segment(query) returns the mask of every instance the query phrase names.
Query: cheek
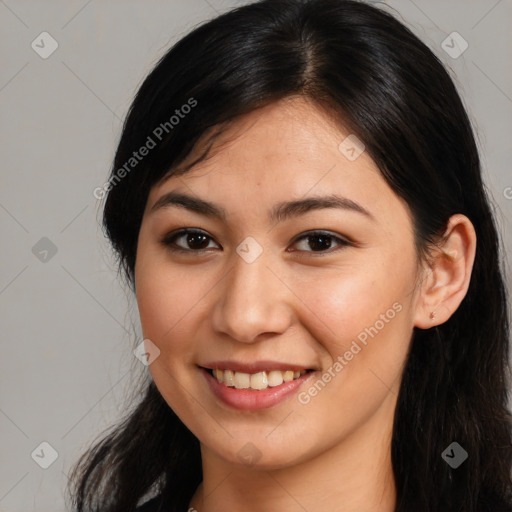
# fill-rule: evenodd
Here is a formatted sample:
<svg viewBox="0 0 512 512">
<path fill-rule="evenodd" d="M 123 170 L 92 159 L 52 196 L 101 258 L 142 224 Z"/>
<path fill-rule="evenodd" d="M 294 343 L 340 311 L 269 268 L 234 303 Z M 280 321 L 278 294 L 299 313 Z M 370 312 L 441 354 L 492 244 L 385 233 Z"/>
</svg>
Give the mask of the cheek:
<svg viewBox="0 0 512 512">
<path fill-rule="evenodd" d="M 319 333 L 318 340 L 325 338 L 325 333 L 329 333 L 339 340 L 341 348 L 348 337 L 355 337 L 366 328 L 373 326 L 380 319 L 380 315 L 384 315 L 386 320 L 395 318 L 397 306 L 393 310 L 393 305 L 396 301 L 401 304 L 404 298 L 405 282 L 409 281 L 406 270 L 401 276 L 394 276 L 385 268 L 378 266 L 372 270 L 367 266 L 359 270 L 353 267 L 348 271 L 332 272 L 328 276 L 317 278 L 308 282 L 303 282 L 298 292 L 308 306 L 314 313 L 320 327 L 324 326 L 322 337 Z"/>
<path fill-rule="evenodd" d="M 138 257 L 135 274 L 136 296 L 143 336 L 152 340 L 162 350 L 167 349 L 169 339 L 176 338 L 176 334 L 179 330 L 181 321 L 191 309 L 192 304 L 197 303 L 196 292 L 196 286 L 190 284 L 187 286 L 188 279 L 180 276 L 179 272 L 170 273 L 164 262 L 160 261 L 149 253 L 146 254 L 142 252 Z"/>
<path fill-rule="evenodd" d="M 136 296 L 142 328 L 144 336 L 153 340 L 160 339 L 164 333 L 172 327 L 174 318 L 176 315 L 176 308 L 172 308 L 170 302 L 170 297 L 165 291 L 167 287 L 164 279 L 157 279 L 154 272 L 138 272 L 136 283 Z M 164 314 L 167 310 L 168 314 Z"/>
<path fill-rule="evenodd" d="M 219 278 L 215 272 L 209 271 L 200 265 L 180 268 L 177 264 L 173 266 L 161 255 L 152 255 L 148 252 L 139 259 L 136 271 L 136 295 L 143 336 L 150 339 L 161 351 L 160 357 L 151 365 L 150 370 L 162 365 L 174 372 L 180 373 L 186 369 L 184 365 L 192 362 L 196 356 L 196 347 L 191 341 L 195 336 L 199 323 L 210 314 L 211 306 L 208 293 L 218 284 Z"/>
<path fill-rule="evenodd" d="M 302 283 L 299 293 L 313 314 L 308 316 L 312 319 L 307 328 L 322 347 L 324 368 L 328 368 L 338 361 L 335 381 L 340 385 L 328 386 L 333 390 L 338 387 L 338 392 L 359 395 L 364 399 L 364 391 L 375 387 L 384 390 L 395 381 L 405 360 L 412 332 L 412 312 L 409 289 L 413 276 L 413 259 L 403 255 L 400 261 L 390 255 L 387 262 L 383 257 L 378 263 L 332 272 L 330 277 Z"/>
</svg>

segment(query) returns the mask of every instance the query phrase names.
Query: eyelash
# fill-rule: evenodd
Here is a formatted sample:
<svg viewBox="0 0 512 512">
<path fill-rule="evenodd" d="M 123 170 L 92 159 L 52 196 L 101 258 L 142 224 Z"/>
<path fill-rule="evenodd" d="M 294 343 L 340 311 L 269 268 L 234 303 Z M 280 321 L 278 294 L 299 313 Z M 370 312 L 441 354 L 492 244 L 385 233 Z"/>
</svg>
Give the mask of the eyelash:
<svg viewBox="0 0 512 512">
<path fill-rule="evenodd" d="M 175 240 L 183 236 L 192 234 L 203 235 L 208 239 L 213 240 L 209 235 L 202 231 L 194 229 L 182 229 L 180 230 L 166 235 L 162 240 L 162 244 L 167 248 L 173 252 L 180 253 L 191 253 L 202 254 L 208 252 L 210 252 L 209 249 L 198 249 L 200 250 L 186 249 L 175 245 Z M 328 232 L 314 230 L 306 233 L 297 238 L 293 243 L 293 245 L 304 239 L 311 237 L 323 236 L 336 241 L 340 245 L 334 249 L 330 248 L 325 251 L 292 251 L 299 253 L 300 258 L 305 255 L 300 253 L 310 253 L 314 256 L 323 256 L 332 253 L 349 246 L 353 246 L 353 243 L 347 240 L 343 239 Z"/>
</svg>

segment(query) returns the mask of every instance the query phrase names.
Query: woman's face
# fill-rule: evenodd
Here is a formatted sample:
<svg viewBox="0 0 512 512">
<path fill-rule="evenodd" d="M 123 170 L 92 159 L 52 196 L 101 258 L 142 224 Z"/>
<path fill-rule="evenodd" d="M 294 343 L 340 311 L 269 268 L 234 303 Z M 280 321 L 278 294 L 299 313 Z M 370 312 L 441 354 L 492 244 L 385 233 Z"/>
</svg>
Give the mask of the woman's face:
<svg viewBox="0 0 512 512">
<path fill-rule="evenodd" d="M 355 438 L 378 439 L 389 444 L 400 379 L 414 325 L 417 296 L 414 291 L 419 268 L 414 246 L 412 222 L 407 206 L 387 184 L 368 154 L 358 147 L 312 104 L 298 98 L 289 98 L 253 112 L 235 123 L 216 140 L 211 157 L 180 177 L 170 177 L 151 189 L 140 231 L 135 272 L 136 292 L 144 338 L 151 340 L 147 351 L 161 351 L 148 368 L 164 399 L 200 441 L 204 451 L 224 461 L 267 468 L 284 467 L 306 461 L 328 450 L 347 451 Z M 170 193 L 191 197 L 186 201 L 176 202 Z M 200 234 L 176 233 L 189 228 Z M 215 370 L 220 382 L 204 368 Z M 322 205 L 319 199 L 338 197 Z"/>
</svg>

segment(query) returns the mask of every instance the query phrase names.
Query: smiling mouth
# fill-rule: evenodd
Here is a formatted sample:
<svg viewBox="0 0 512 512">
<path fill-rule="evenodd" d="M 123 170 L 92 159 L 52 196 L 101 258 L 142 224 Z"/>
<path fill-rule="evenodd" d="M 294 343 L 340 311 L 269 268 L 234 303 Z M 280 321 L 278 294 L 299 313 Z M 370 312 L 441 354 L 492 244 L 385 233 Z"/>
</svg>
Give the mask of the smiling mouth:
<svg viewBox="0 0 512 512">
<path fill-rule="evenodd" d="M 244 389 L 260 391 L 268 389 L 270 387 L 276 387 L 288 382 L 298 379 L 305 374 L 314 370 L 279 370 L 263 371 L 251 374 L 247 373 L 229 370 L 202 368 L 205 370 L 220 383 L 224 384 L 225 386 L 237 389 Z"/>
</svg>

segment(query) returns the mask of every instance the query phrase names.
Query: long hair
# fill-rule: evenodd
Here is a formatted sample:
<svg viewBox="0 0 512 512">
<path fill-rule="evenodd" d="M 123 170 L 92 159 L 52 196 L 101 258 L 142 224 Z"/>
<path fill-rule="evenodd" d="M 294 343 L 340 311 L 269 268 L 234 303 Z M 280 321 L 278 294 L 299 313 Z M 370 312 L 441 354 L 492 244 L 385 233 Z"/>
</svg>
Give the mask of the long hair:
<svg viewBox="0 0 512 512">
<path fill-rule="evenodd" d="M 423 258 L 444 230 L 451 215 L 461 213 L 468 217 L 476 229 L 477 249 L 469 289 L 459 308 L 447 322 L 431 330 L 414 330 L 400 388 L 394 420 L 391 457 L 397 490 L 396 512 L 427 511 L 494 512 L 511 510 L 512 440 L 510 414 L 507 406 L 509 378 L 509 318 L 497 229 L 481 174 L 479 157 L 471 124 L 452 80 L 434 53 L 392 15 L 365 3 L 349 0 L 263 0 L 235 9 L 201 25 L 177 42 L 159 61 L 139 89 L 127 115 L 105 192 L 104 228 L 119 259 L 119 265 L 133 289 L 138 234 L 149 191 L 165 174 L 178 175 L 177 167 L 205 135 L 213 136 L 240 116 L 288 96 L 303 96 L 361 140 L 393 192 L 406 201 L 412 214 L 416 248 Z M 72 501 L 77 512 L 131 512 L 151 492 L 159 494 L 170 511 L 184 511 L 202 477 L 199 443 L 163 399 L 153 382 L 147 384 L 140 404 L 113 431 L 87 451 L 73 469 Z M 455 470 L 441 458 L 442 452 L 455 441 L 469 454 L 467 460 Z M 141 146 L 151 147 L 146 156 L 135 162 L 130 159 Z M 178 170 L 185 174 L 191 165 Z"/>
</svg>

